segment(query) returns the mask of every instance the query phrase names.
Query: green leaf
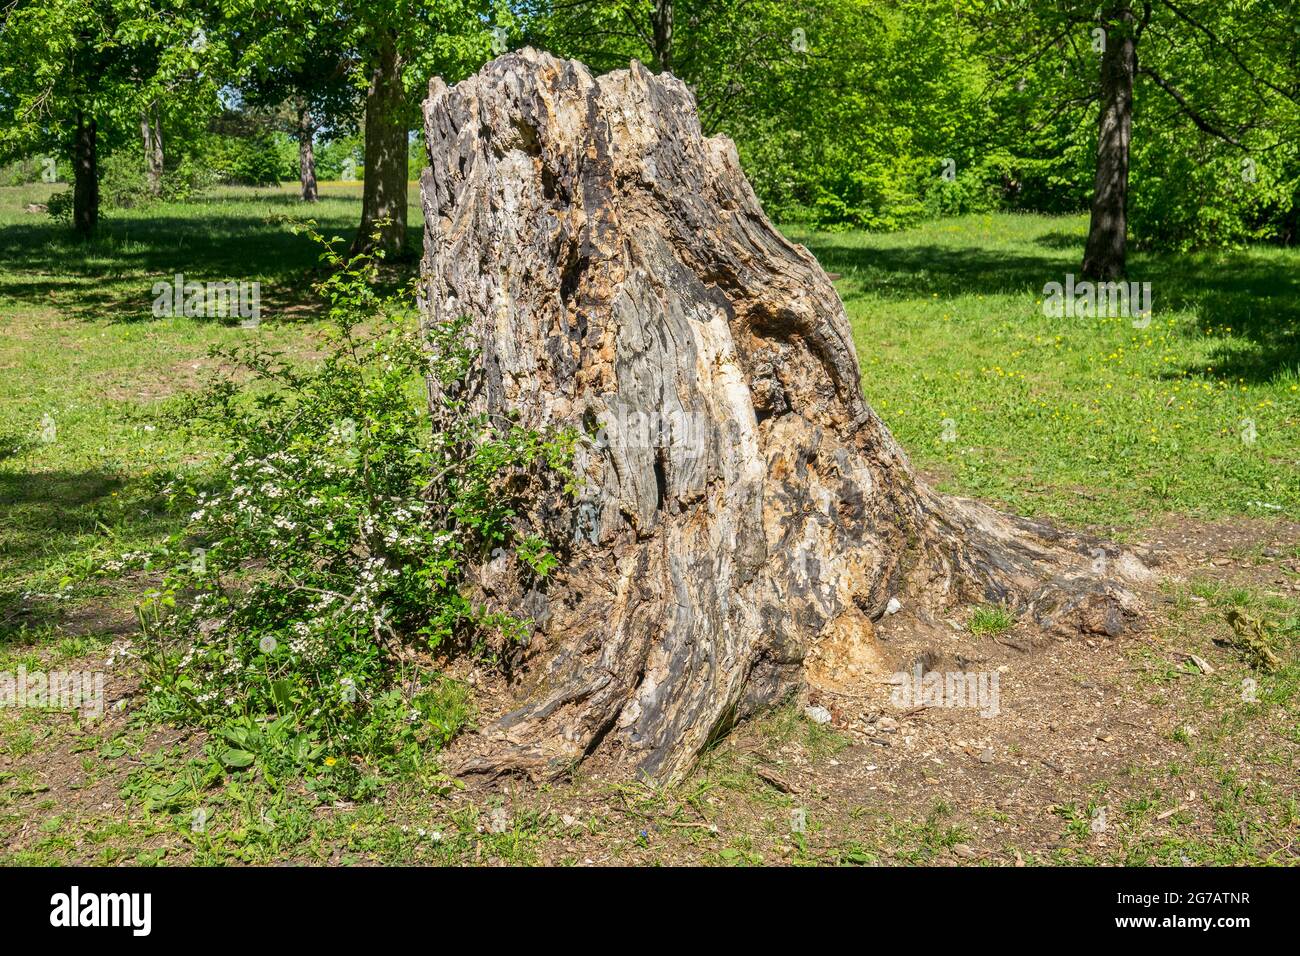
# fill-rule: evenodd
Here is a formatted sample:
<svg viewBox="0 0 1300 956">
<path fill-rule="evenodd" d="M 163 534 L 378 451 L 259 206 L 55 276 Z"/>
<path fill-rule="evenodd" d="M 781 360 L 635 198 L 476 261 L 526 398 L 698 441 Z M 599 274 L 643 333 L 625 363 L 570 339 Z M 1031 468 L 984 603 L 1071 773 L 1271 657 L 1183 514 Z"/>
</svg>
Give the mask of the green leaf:
<svg viewBox="0 0 1300 956">
<path fill-rule="evenodd" d="M 272 682 L 271 687 L 271 691 L 272 697 L 278 707 L 283 710 L 291 709 L 292 703 L 291 686 L 288 680 L 281 679 Z"/>
<path fill-rule="evenodd" d="M 226 750 L 222 753 L 220 758 L 223 764 L 229 768 L 234 769 L 240 769 L 250 766 L 255 760 L 255 755 L 247 751 L 231 748 Z"/>
</svg>

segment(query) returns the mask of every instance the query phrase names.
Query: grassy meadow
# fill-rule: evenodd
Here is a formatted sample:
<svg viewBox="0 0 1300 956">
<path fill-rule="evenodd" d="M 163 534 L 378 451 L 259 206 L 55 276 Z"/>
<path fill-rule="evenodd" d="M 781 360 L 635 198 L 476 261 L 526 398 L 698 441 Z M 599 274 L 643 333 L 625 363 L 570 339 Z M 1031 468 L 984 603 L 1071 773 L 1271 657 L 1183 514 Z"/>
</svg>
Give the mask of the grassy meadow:
<svg viewBox="0 0 1300 956">
<path fill-rule="evenodd" d="M 1300 515 L 1300 251 L 1271 249 L 1193 256 L 1134 257 L 1129 277 L 1152 285 L 1153 315 L 1147 328 L 1137 329 L 1130 318 L 1056 318 L 1043 315 L 1042 286 L 1077 271 L 1087 218 L 993 215 L 938 221 L 899 234 L 813 233 L 791 228 L 790 235 L 810 248 L 828 271 L 843 274 L 837 285 L 854 325 L 866 396 L 920 466 L 939 475 L 946 490 L 996 501 L 1013 511 L 1072 522 L 1136 528 L 1170 515 Z"/>
<path fill-rule="evenodd" d="M 1077 270 L 1087 219 L 1001 214 L 942 220 L 890 235 L 786 228 L 832 272 L 853 324 L 866 395 L 917 464 L 945 490 L 988 500 L 1011 510 L 1138 541 L 1153 530 L 1217 521 L 1277 523 L 1300 521 L 1300 250 L 1257 249 L 1182 256 L 1135 254 L 1129 274 L 1152 284 L 1154 315 L 1145 329 L 1124 318 L 1049 318 L 1042 311 L 1042 286 Z M 0 669 L 89 659 L 131 632 L 131 609 L 150 581 L 102 573 L 104 561 L 160 541 L 181 527 L 159 496 L 167 481 L 219 467 L 216 447 L 168 428 L 156 417 L 210 370 L 209 348 L 250 339 L 310 361 L 321 329 L 310 302 L 318 252 L 285 221 L 304 214 L 293 189 L 222 189 L 190 203 L 111 212 L 89 246 L 27 205 L 43 201 L 49 187 L 0 188 Z M 456 806 L 432 821 L 425 804 L 436 777 L 397 787 L 382 802 L 321 813 L 305 796 L 276 790 L 261 779 L 223 782 L 192 769 L 196 743 L 138 722 L 108 740 L 77 721 L 57 728 L 33 714 L 0 713 L 0 860 L 15 862 L 366 862 L 582 862 L 587 849 L 545 851 L 550 818 L 521 811 L 504 832 L 483 833 L 483 807 Z M 1186 751 L 1176 760 L 1160 757 L 1150 807 L 1130 795 L 1135 836 L 1101 861 L 1274 862 L 1300 839 L 1294 791 L 1213 776 L 1215 761 L 1266 730 L 1268 759 L 1283 777 L 1295 768 L 1300 601 L 1271 582 L 1230 585 L 1203 574 L 1169 593 L 1171 641 L 1203 653 L 1225 607 L 1252 607 L 1279 620 L 1289 666 L 1270 691 L 1283 717 L 1226 712 L 1217 734 L 1164 743 Z M 787 811 L 752 775 L 717 763 L 683 793 L 671 798 L 630 788 L 609 795 L 611 809 L 584 816 L 620 828 L 623 859 L 655 860 L 643 821 L 660 820 L 676 842 L 663 859 L 745 864 L 780 856 L 793 862 L 927 861 L 974 840 L 963 828 L 1012 810 L 948 806 L 880 822 L 869 837 L 853 830 L 863 815 L 848 811 L 787 854 L 765 824 L 718 839 L 690 827 L 688 809 L 754 798 L 754 821 Z M 152 285 L 177 273 L 198 281 L 258 280 L 262 291 L 261 324 L 152 315 Z M 1170 764 L 1204 767 L 1219 802 L 1187 824 L 1196 834 L 1165 845 L 1144 830 L 1170 802 Z M 60 746 L 78 755 L 70 766 L 87 789 L 107 780 L 127 809 L 69 808 L 43 796 L 39 755 Z M 1065 843 L 1023 848 L 1029 862 L 1076 862 L 1093 858 L 1066 850 L 1095 791 L 1082 788 L 1076 808 L 1059 806 L 1044 818 Z M 350 235 L 359 213 L 359 184 L 322 184 L 323 201 L 309 212 L 324 231 Z M 831 759 L 843 746 L 785 715 L 763 731 L 775 747 L 796 738 L 816 760 Z M 1172 700 L 1169 656 L 1133 657 L 1150 700 Z M 1230 708 L 1239 673 L 1228 669 L 1212 694 L 1177 699 L 1194 709 Z M 200 838 L 186 831 L 187 814 L 201 800 L 221 807 L 222 823 Z M 418 248 L 418 189 L 411 187 L 411 246 Z M 280 825 L 267 829 L 263 804 L 275 807 Z M 1159 818 L 1161 827 L 1179 824 L 1181 809 Z M 1300 541 L 1280 553 L 1296 564 Z"/>
</svg>

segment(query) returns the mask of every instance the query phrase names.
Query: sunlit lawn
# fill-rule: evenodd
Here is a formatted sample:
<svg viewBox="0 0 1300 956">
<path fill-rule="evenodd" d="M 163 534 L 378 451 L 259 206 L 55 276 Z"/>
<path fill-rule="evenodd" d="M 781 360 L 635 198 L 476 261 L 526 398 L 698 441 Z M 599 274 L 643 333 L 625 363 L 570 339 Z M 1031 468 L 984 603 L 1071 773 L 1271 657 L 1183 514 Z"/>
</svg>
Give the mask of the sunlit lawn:
<svg viewBox="0 0 1300 956">
<path fill-rule="evenodd" d="M 1076 268 L 1084 219 L 1000 215 L 943 221 L 889 236 L 788 229 L 835 273 L 855 329 L 866 394 L 920 466 L 941 476 L 945 488 L 1069 522 L 1142 526 L 1168 515 L 1296 515 L 1300 510 L 1300 378 L 1297 373 L 1297 331 L 1300 327 L 1300 252 L 1263 250 L 1202 257 L 1135 257 L 1133 275 L 1153 282 L 1155 314 L 1149 329 L 1135 329 L 1128 319 L 1050 319 L 1040 310 L 1041 286 Z M 6 629 L 14 610 L 91 597 L 130 605 L 132 588 L 89 575 L 98 559 L 154 542 L 177 527 L 161 508 L 159 489 L 174 476 L 213 467 L 212 449 L 158 423 L 151 415 L 204 377 L 209 347 L 251 341 L 295 353 L 310 351 L 318 325 L 304 301 L 316 272 L 317 251 L 284 220 L 305 215 L 290 184 L 278 190 L 222 190 L 193 203 L 109 212 L 100 239 L 82 246 L 42 214 L 23 211 L 48 193 L 48 186 L 0 190 L 0 628 Z M 210 319 L 153 317 L 152 285 L 177 273 L 199 280 L 255 279 L 261 283 L 264 320 L 256 330 Z M 309 212 L 326 231 L 350 235 L 359 213 L 357 184 L 324 184 L 324 200 Z M 414 187 L 410 222 L 420 222 Z"/>
<path fill-rule="evenodd" d="M 1196 256 L 1133 256 L 1129 277 L 1152 284 L 1153 316 L 1147 328 L 1136 328 L 1131 318 L 1048 318 L 1042 310 L 1042 286 L 1078 270 L 1087 218 L 996 215 L 941 221 L 892 235 L 788 231 L 835 273 L 854 328 L 866 395 L 919 465 L 943 476 L 946 489 L 997 501 L 1018 512 L 1123 526 L 1148 524 L 1171 512 L 1196 516 L 1300 514 L 1300 251 L 1267 249 Z"/>
<path fill-rule="evenodd" d="M 1154 318 L 1143 330 L 1127 319 L 1052 319 L 1041 311 L 1041 287 L 1077 268 L 1085 219 L 998 215 L 942 221 L 888 236 L 787 228 L 835 273 L 853 325 L 867 394 L 919 466 L 953 490 L 1068 523 L 1106 523 L 1129 535 L 1163 522 L 1236 515 L 1295 518 L 1300 510 L 1299 253 L 1265 249 L 1203 257 L 1134 257 L 1133 277 L 1153 283 Z M 186 436 L 157 416 L 211 369 L 210 347 L 254 342 L 310 361 L 321 327 L 308 300 L 318 251 L 285 221 L 306 213 L 290 184 L 278 190 L 223 189 L 195 203 L 110 212 L 98 240 L 83 245 L 26 204 L 43 201 L 49 187 L 0 189 L 0 670 L 24 664 L 31 670 L 102 652 L 150 581 L 101 575 L 103 560 L 151 545 L 180 529 L 181 520 L 163 507 L 162 487 L 181 476 L 200 480 L 219 465 L 218 450 L 202 436 Z M 15 842 L 10 862 L 247 862 L 388 860 L 394 862 L 531 862 L 543 837 L 539 816 L 525 816 L 502 835 L 484 834 L 476 808 L 453 811 L 436 845 L 402 821 L 426 819 L 435 782 L 411 779 L 379 802 L 321 815 L 308 795 L 246 781 L 223 789 L 193 784 L 186 748 L 146 744 L 154 726 L 139 720 L 117 739 L 69 743 L 58 735 L 82 733 L 29 710 L 0 719 L 0 753 L 13 760 L 0 801 L 0 835 L 24 832 L 40 818 L 40 833 Z M 180 272 L 189 280 L 260 281 L 264 319 L 255 329 L 230 321 L 152 315 L 153 285 Z M 53 801 L 22 804 L 41 784 L 23 757 L 73 747 L 88 785 L 128 754 L 133 763 L 118 805 L 69 810 Z M 1179 839 L 1160 844 L 1161 861 L 1254 862 L 1273 846 L 1247 838 L 1244 809 L 1219 809 L 1222 834 L 1202 846 Z M 1294 605 L 1281 596 L 1197 583 L 1203 614 L 1189 604 L 1179 647 L 1217 625 L 1224 606 L 1266 607 L 1294 635 Z M 310 214 L 327 234 L 350 236 L 359 214 L 358 185 L 331 182 Z M 1293 667 L 1265 688 L 1276 706 L 1295 697 Z M 1263 817 L 1292 820 L 1295 807 L 1283 791 L 1275 806 L 1260 795 Z M 215 808 L 210 834 L 193 835 L 189 815 L 198 806 Z M 1233 680 L 1221 677 L 1225 713 L 1241 724 Z M 417 193 L 412 189 L 410 248 L 419 249 Z M 274 803 L 275 829 L 265 828 L 258 801 Z M 1226 760 L 1216 749 L 1197 757 L 1217 765 Z M 1225 732 L 1215 748 L 1244 746 Z"/>
</svg>

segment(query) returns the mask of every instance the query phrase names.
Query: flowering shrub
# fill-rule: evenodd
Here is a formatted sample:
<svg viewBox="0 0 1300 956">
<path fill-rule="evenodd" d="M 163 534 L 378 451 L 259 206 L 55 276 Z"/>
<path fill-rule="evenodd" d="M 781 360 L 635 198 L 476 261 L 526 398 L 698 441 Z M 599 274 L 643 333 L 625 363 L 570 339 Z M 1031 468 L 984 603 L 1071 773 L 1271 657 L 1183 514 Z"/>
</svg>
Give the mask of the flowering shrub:
<svg viewBox="0 0 1300 956">
<path fill-rule="evenodd" d="M 266 749 L 289 750 L 292 761 L 337 767 L 345 757 L 379 757 L 445 742 L 467 717 L 464 691 L 429 668 L 427 652 L 455 638 L 518 634 L 528 622 L 482 610 L 467 597 L 463 582 L 467 562 L 500 549 L 517 555 L 522 573 L 543 578 L 556 562 L 544 539 L 522 527 L 523 504 L 538 495 L 566 495 L 573 435 L 540 433 L 470 409 L 477 358 L 461 320 L 421 329 L 408 308 L 375 293 L 375 263 L 366 256 L 345 260 L 316 233 L 333 273 L 319 288 L 328 306 L 332 342 L 321 364 L 307 369 L 257 347 L 216 352 L 244 381 L 225 375 L 185 402 L 179 417 L 226 440 L 231 451 L 213 485 L 169 488 L 171 497 L 192 511 L 184 543 L 163 587 L 140 609 L 155 707 L 222 730 L 226 766 L 247 766 Z"/>
</svg>

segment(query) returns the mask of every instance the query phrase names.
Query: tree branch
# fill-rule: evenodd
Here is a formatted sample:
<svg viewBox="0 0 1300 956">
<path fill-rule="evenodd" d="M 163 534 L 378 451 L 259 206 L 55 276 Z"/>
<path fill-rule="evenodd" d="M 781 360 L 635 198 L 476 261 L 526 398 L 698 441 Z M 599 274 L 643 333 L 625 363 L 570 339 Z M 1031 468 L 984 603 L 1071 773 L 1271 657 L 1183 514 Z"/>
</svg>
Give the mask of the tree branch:
<svg viewBox="0 0 1300 956">
<path fill-rule="evenodd" d="M 1147 67 L 1139 67 L 1138 74 L 1148 76 L 1178 104 L 1185 116 L 1204 132 L 1247 152 L 1247 147 L 1238 140 L 1215 126 L 1206 119 L 1191 106 L 1183 95 L 1159 74 L 1154 69 Z"/>
<path fill-rule="evenodd" d="M 1288 92 L 1270 81 L 1258 76 L 1247 67 L 1232 45 L 1223 43 L 1215 33 L 1182 10 L 1169 0 L 1158 0 L 1177 17 L 1207 37 L 1213 45 L 1225 48 L 1229 56 L 1242 72 L 1253 81 L 1266 87 L 1291 102 L 1300 102 L 1300 98 L 1294 92 Z"/>
</svg>

